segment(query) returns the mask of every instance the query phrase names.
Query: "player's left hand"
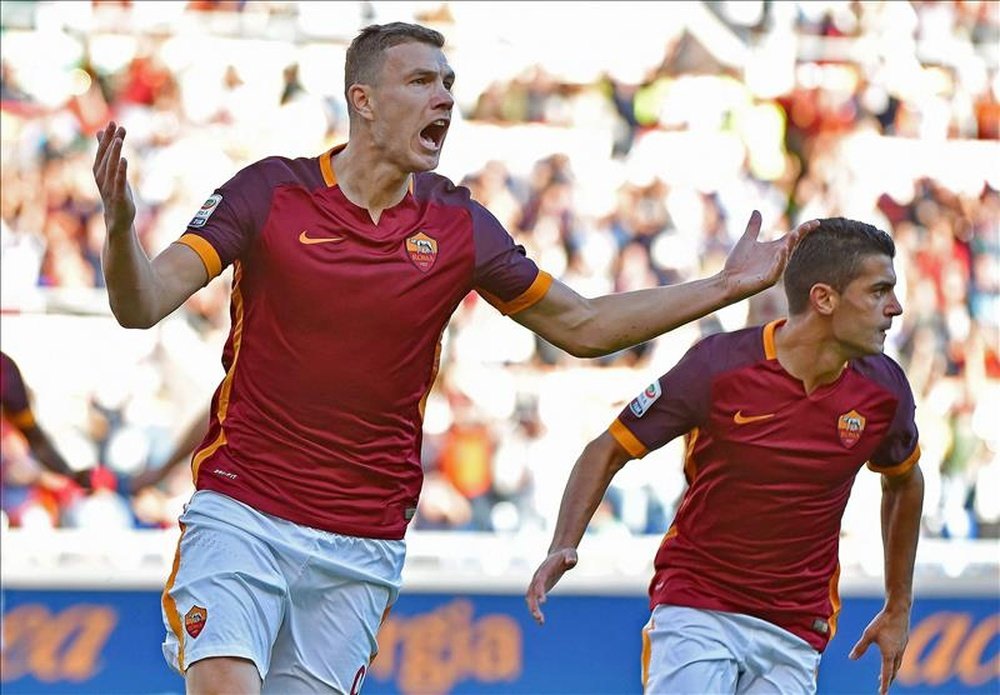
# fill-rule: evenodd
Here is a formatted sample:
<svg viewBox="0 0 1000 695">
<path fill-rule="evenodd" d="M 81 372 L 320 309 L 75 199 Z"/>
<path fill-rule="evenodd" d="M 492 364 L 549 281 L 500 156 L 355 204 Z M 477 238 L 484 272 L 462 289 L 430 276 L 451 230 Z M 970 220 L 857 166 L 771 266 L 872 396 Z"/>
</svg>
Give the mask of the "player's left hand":
<svg viewBox="0 0 1000 695">
<path fill-rule="evenodd" d="M 898 672 L 908 640 L 909 624 L 909 611 L 890 611 L 884 608 L 867 626 L 858 642 L 854 646 L 849 655 L 850 659 L 855 660 L 861 657 L 873 642 L 880 648 L 882 659 L 879 683 L 879 694 L 885 695 Z"/>
<path fill-rule="evenodd" d="M 801 224 L 797 228 L 778 239 L 764 242 L 758 240 L 761 227 L 761 214 L 755 209 L 749 220 L 745 231 L 727 258 L 722 273 L 727 297 L 736 300 L 747 297 L 771 286 L 781 277 L 790 254 L 802 236 L 819 226 L 819 220 L 810 220 Z"/>
<path fill-rule="evenodd" d="M 525 596 L 529 611 L 539 625 L 544 625 L 544 615 L 539 606 L 546 601 L 547 594 L 559 580 L 565 572 L 575 567 L 578 561 L 577 551 L 573 548 L 564 548 L 551 553 L 536 570 L 530 583 Z"/>
</svg>

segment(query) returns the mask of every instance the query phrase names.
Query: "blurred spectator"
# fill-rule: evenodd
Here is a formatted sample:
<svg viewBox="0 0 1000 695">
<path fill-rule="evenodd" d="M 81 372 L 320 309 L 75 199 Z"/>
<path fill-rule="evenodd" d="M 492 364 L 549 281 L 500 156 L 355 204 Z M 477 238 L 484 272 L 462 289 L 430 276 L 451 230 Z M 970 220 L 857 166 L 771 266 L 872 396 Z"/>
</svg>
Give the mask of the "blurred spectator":
<svg viewBox="0 0 1000 695">
<path fill-rule="evenodd" d="M 82 497 L 83 491 L 94 488 L 95 472 L 93 468 L 75 469 L 69 465 L 35 417 L 29 401 L 28 390 L 17 365 L 6 353 L 0 352 L 0 440 L 2 444 L 0 464 L 3 513 L 11 526 L 32 525 L 58 525 L 61 512 Z"/>
</svg>

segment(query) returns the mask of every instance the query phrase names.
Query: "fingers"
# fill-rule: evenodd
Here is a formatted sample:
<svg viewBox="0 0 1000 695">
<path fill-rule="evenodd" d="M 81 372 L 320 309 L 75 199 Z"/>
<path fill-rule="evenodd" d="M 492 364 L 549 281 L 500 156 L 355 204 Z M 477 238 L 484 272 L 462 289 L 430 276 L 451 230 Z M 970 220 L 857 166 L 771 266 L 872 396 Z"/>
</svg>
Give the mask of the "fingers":
<svg viewBox="0 0 1000 695">
<path fill-rule="evenodd" d="M 116 200 L 122 199 L 125 195 L 125 190 L 127 183 L 127 160 L 123 157 L 122 157 L 116 173 L 113 192 Z"/>
<path fill-rule="evenodd" d="M 861 638 L 853 647 L 849 654 L 849 658 L 853 660 L 860 658 L 866 651 L 871 642 L 871 638 L 865 633 Z"/>
<path fill-rule="evenodd" d="M 539 625 L 544 625 L 544 615 L 540 607 L 547 599 L 547 594 L 558 582 L 565 572 L 575 567 L 578 561 L 578 555 L 575 548 L 566 548 L 551 553 L 535 572 L 525 596 L 530 613 Z"/>
<path fill-rule="evenodd" d="M 95 177 L 98 177 L 100 172 L 106 168 L 107 158 L 107 153 L 115 134 L 117 131 L 117 127 L 114 122 L 110 122 L 106 129 L 97 132 L 98 148 L 95 156 L 94 169 Z"/>
<path fill-rule="evenodd" d="M 800 224 L 795 230 L 799 238 L 804 236 L 811 231 L 812 231 L 820 226 L 820 220 L 816 219 L 812 219 Z"/>
<path fill-rule="evenodd" d="M 788 261 L 794 242 L 786 243 L 778 246 L 775 256 L 775 265 L 778 271 L 778 277 L 781 274 Z"/>
<path fill-rule="evenodd" d="M 894 675 L 893 660 L 891 656 L 883 655 L 880 673 L 880 694 L 885 695 L 888 691 Z"/>
<path fill-rule="evenodd" d="M 899 653 L 894 657 L 889 658 L 890 669 L 886 686 L 886 692 L 889 688 L 894 681 L 902 664 L 903 654 Z M 884 663 L 883 667 L 885 667 Z"/>
<path fill-rule="evenodd" d="M 786 243 L 786 248 L 789 254 L 807 234 L 820 226 L 820 221 L 816 219 L 811 219 L 799 225 L 793 230 L 787 234 L 785 239 Z"/>
<path fill-rule="evenodd" d="M 117 183 L 121 160 L 121 153 L 126 132 L 124 128 L 111 122 L 106 129 L 98 132 L 98 149 L 95 156 L 94 173 L 95 179 L 102 194 L 105 195 L 109 184 L 113 186 Z"/>
<path fill-rule="evenodd" d="M 114 131 L 114 124 L 112 121 L 105 130 L 99 130 L 96 135 L 98 146 L 95 158 L 93 170 L 96 176 L 99 169 L 111 139 L 111 135 Z"/>
<path fill-rule="evenodd" d="M 756 240 L 758 237 L 760 232 L 762 221 L 761 213 L 757 210 L 753 210 L 753 211 L 748 222 L 743 237 L 752 240 Z"/>
<path fill-rule="evenodd" d="M 121 151 L 123 144 L 123 140 L 115 136 L 112 141 L 106 157 L 106 175 L 105 182 L 111 184 L 113 193 L 117 192 L 118 175 L 121 168 Z"/>
<path fill-rule="evenodd" d="M 539 590 L 539 583 L 537 579 L 533 579 L 526 596 L 526 600 L 530 612 L 532 616 L 539 625 L 544 625 L 544 614 L 539 606 L 546 601 L 546 596 L 545 592 Z"/>
</svg>

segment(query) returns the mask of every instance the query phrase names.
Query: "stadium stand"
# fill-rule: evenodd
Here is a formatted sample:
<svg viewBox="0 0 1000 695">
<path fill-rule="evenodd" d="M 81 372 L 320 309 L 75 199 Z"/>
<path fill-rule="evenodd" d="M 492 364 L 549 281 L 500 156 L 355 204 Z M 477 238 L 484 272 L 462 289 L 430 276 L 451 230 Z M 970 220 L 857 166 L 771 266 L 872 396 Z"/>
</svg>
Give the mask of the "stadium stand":
<svg viewBox="0 0 1000 695">
<path fill-rule="evenodd" d="M 699 3 L 608 14 L 591 7 L 572 44 L 542 40 L 535 30 L 482 19 L 472 7 L 445 3 L 177 3 L 47 3 L 4 8 L 2 277 L 5 346 L 36 386 L 38 408 L 77 465 L 100 461 L 127 476 L 163 460 L 188 416 L 195 417 L 218 377 L 217 347 L 228 328 L 226 277 L 213 282 L 162 328 L 140 337 L 108 325 L 99 258 L 103 227 L 89 168 L 94 132 L 112 115 L 129 127 L 134 175 L 146 215 L 138 227 L 150 254 L 170 243 L 212 187 L 264 153 L 312 154 L 346 138 L 340 75 L 330 75 L 347 38 L 365 21 L 422 17 L 448 34 L 460 111 L 440 170 L 469 186 L 544 267 L 584 294 L 633 289 L 705 275 L 717 268 L 750 208 L 759 207 L 774 231 L 811 217 L 845 214 L 876 222 L 896 237 L 906 313 L 889 342 L 919 393 L 925 466 L 931 475 L 926 519 L 929 536 L 996 537 L 1000 508 L 975 491 L 997 477 L 997 439 L 987 422 L 998 397 L 998 219 L 996 13 L 989 3 L 796 3 L 713 12 Z M 776 290 L 665 338 L 601 361 L 598 366 L 560 354 L 470 296 L 447 331 L 443 370 L 428 407 L 426 455 L 430 493 L 415 528 L 515 529 L 548 526 L 571 453 L 647 378 L 671 363 L 700 335 L 766 318 L 783 310 Z M 662 532 L 681 485 L 679 466 L 642 466 L 609 500 L 607 526 L 631 533 Z M 604 61 L 583 49 L 594 42 L 612 45 L 634 30 L 642 49 Z M 175 499 L 187 493 L 180 473 L 163 490 Z M 537 26 L 562 9 L 541 6 Z M 169 523 L 176 506 L 151 516 Z M 859 47 L 872 41 L 882 48 L 866 56 Z M 317 36 L 318 25 L 338 28 Z"/>
</svg>

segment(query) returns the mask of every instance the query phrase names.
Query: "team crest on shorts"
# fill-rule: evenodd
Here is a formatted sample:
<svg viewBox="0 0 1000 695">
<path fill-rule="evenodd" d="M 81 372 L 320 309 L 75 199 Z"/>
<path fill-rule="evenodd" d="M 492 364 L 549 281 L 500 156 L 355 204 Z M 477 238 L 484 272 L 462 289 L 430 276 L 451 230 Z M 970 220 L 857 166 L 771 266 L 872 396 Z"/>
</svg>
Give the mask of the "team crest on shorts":
<svg viewBox="0 0 1000 695">
<path fill-rule="evenodd" d="M 184 616 L 185 629 L 192 638 L 196 638 L 203 630 L 207 617 L 207 609 L 194 605 Z"/>
<path fill-rule="evenodd" d="M 405 244 L 407 252 L 412 261 L 421 271 L 425 272 L 429 271 L 435 262 L 438 251 L 438 245 L 436 240 L 422 232 L 406 239 Z"/>
<path fill-rule="evenodd" d="M 641 418 L 647 412 L 649 408 L 662 394 L 661 388 L 658 380 L 651 383 L 646 389 L 630 402 L 629 408 L 637 418 Z"/>
<path fill-rule="evenodd" d="M 854 446 L 859 440 L 864 430 L 866 423 L 866 418 L 853 409 L 847 413 L 841 415 L 838 420 L 838 434 L 841 442 L 845 447 L 850 448 Z"/>
</svg>

